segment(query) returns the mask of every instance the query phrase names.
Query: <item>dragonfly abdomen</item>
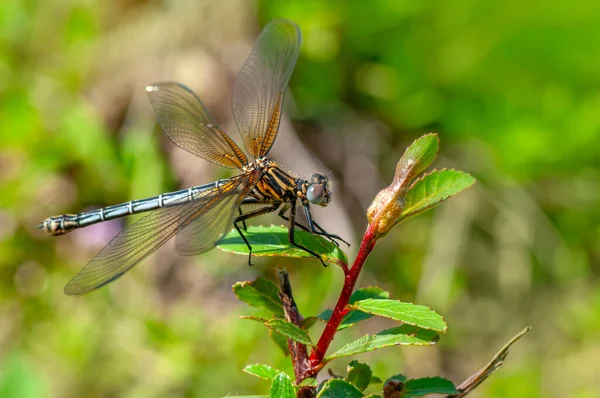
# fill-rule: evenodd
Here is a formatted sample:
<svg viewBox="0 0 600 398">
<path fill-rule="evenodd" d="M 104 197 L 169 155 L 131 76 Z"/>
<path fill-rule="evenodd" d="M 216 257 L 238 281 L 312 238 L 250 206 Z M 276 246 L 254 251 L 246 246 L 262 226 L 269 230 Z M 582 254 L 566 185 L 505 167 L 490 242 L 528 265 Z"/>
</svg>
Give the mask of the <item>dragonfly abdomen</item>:
<svg viewBox="0 0 600 398">
<path fill-rule="evenodd" d="M 44 220 L 38 227 L 45 230 L 49 235 L 54 236 L 62 235 L 77 229 L 101 222 L 120 218 L 131 214 L 135 214 L 149 211 L 164 207 L 169 207 L 185 203 L 194 199 L 204 191 L 210 189 L 220 186 L 223 181 L 222 179 L 212 183 L 173 192 L 165 193 L 152 197 L 128 202 L 76 214 L 67 214 L 50 217 Z"/>
</svg>

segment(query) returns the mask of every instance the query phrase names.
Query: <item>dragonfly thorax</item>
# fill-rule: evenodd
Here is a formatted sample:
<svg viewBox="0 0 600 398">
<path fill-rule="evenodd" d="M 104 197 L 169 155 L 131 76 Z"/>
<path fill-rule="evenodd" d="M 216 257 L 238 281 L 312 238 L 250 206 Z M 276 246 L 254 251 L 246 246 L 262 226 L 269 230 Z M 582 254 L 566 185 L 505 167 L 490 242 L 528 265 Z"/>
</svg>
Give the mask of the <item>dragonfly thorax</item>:
<svg viewBox="0 0 600 398">
<path fill-rule="evenodd" d="M 331 193 L 327 177 L 321 174 L 316 173 L 311 176 L 310 180 L 296 178 L 280 166 L 275 162 L 265 157 L 261 157 L 243 167 L 243 172 L 250 172 L 257 169 L 261 169 L 262 175 L 252 194 L 256 199 L 279 202 L 294 203 L 299 199 L 306 205 L 310 203 L 316 205 L 327 206 L 331 198 Z"/>
</svg>

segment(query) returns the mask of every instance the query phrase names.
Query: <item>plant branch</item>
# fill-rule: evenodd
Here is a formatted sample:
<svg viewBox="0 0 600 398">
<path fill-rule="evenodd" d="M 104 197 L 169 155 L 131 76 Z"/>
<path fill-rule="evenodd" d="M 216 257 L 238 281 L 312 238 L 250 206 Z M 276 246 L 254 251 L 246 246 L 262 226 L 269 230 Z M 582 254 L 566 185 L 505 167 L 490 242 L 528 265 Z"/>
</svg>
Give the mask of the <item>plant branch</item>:
<svg viewBox="0 0 600 398">
<path fill-rule="evenodd" d="M 503 365 L 505 360 L 508 355 L 510 347 L 523 336 L 531 330 L 531 327 L 526 327 L 505 344 L 494 356 L 488 364 L 468 378 L 456 388 L 460 394 L 448 395 L 444 398 L 462 398 L 472 391 Z"/>
<path fill-rule="evenodd" d="M 279 269 L 276 271 L 280 289 L 279 295 L 283 303 L 283 309 L 286 320 L 299 327 L 304 319 L 301 315 L 293 298 L 292 289 L 286 269 Z M 296 383 L 300 383 L 303 379 L 302 377 L 310 367 L 308 357 L 307 346 L 289 339 L 288 340 L 288 348 L 289 348 L 294 369 Z"/>
<path fill-rule="evenodd" d="M 393 226 L 402 220 L 407 194 L 410 190 L 410 183 L 433 162 L 437 155 L 439 147 L 439 137 L 435 134 L 427 134 L 413 142 L 406 150 L 397 164 L 396 169 L 392 183 L 377 194 L 367 211 L 367 217 L 369 224 L 363 238 L 356 258 L 351 268 L 343 267 L 344 273 L 344 284 L 337 302 L 318 342 L 311 352 L 310 361 L 310 368 L 306 377 L 313 377 L 322 369 L 325 364 L 323 360 L 339 326 L 349 311 L 347 308 L 358 277 L 367 258 L 373 249 L 379 237 L 385 236 Z M 439 198 L 436 203 L 446 199 L 456 193 L 456 189 L 451 193 Z M 471 185 L 471 181 L 460 186 L 461 190 Z"/>
<path fill-rule="evenodd" d="M 310 362 L 311 368 L 305 377 L 313 377 L 321 370 L 324 365 L 322 361 L 326 353 L 329 346 L 333 339 L 338 328 L 344 317 L 348 312 L 346 307 L 349 303 L 350 298 L 363 265 L 375 245 L 377 240 L 377 236 L 369 225 L 364 235 L 356 258 L 352 266 L 348 272 L 345 272 L 344 284 L 336 305 L 315 348 L 311 351 Z"/>
</svg>

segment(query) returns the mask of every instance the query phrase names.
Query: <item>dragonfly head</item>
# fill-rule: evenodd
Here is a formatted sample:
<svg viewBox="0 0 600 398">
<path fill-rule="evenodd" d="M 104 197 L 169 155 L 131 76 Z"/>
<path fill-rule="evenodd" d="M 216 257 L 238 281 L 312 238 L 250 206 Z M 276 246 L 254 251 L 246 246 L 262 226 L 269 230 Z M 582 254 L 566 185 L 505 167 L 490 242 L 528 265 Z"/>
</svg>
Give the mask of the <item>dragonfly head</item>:
<svg viewBox="0 0 600 398">
<path fill-rule="evenodd" d="M 322 174 L 316 173 L 311 176 L 306 193 L 306 198 L 310 203 L 323 206 L 327 206 L 331 198 L 331 192 L 329 186 L 328 178 Z"/>
</svg>

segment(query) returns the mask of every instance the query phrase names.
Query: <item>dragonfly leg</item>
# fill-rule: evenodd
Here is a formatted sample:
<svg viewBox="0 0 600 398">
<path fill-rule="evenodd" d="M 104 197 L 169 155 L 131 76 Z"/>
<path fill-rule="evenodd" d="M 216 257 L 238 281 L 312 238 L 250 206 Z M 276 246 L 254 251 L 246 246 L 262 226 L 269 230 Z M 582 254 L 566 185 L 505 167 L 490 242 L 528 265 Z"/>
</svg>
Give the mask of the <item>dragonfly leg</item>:
<svg viewBox="0 0 600 398">
<path fill-rule="evenodd" d="M 295 225 L 306 231 L 317 235 L 324 236 L 337 246 L 339 247 L 339 244 L 333 239 L 337 239 L 341 241 L 350 246 L 350 244 L 342 238 L 337 235 L 330 234 L 325 231 L 322 227 L 313 220 L 311 215 L 312 214 L 308 213 L 307 219 L 312 229 L 310 229 L 299 223 L 295 221 Z M 281 208 L 277 215 L 286 221 L 289 221 L 289 217 L 286 216 L 285 213 L 289 208 L 287 204 Z"/>
<path fill-rule="evenodd" d="M 234 226 L 242 238 L 244 242 L 248 248 L 249 252 L 248 259 L 248 265 L 252 266 L 251 260 L 252 252 L 252 248 L 242 230 L 238 224 L 242 224 L 244 231 L 246 231 L 245 224 L 245 220 L 250 218 L 269 213 L 275 211 L 279 207 L 279 203 L 272 203 L 265 207 L 253 210 L 245 214 L 240 214 L 234 221 Z M 241 208 L 239 212 L 241 213 Z"/>
<path fill-rule="evenodd" d="M 310 210 L 309 205 L 303 203 L 306 218 L 310 229 L 312 233 L 323 236 L 327 237 L 331 242 L 335 244 L 339 247 L 339 244 L 334 240 L 336 239 L 343 242 L 350 247 L 350 244 L 342 238 L 337 235 L 327 233 L 317 222 L 313 220 Z"/>
<path fill-rule="evenodd" d="M 291 245 L 303 250 L 312 255 L 320 260 L 323 266 L 327 267 L 327 264 L 323 261 L 322 257 L 313 251 L 295 242 L 294 235 L 295 228 L 294 227 L 296 223 L 295 220 L 295 211 L 296 207 L 294 202 L 294 204 L 290 206 L 290 214 L 289 219 L 290 223 L 288 231 L 288 237 Z"/>
<path fill-rule="evenodd" d="M 245 220 L 245 219 L 240 222 L 242 222 L 242 226 L 244 231 L 247 231 L 247 226 Z M 242 206 L 238 207 L 239 217 L 240 215 L 240 217 L 244 215 L 242 211 L 241 207 Z"/>
<path fill-rule="evenodd" d="M 285 214 L 289 209 L 289 205 L 285 204 L 280 210 L 277 215 L 287 222 L 291 221 L 290 220 Z M 295 222 L 295 226 L 296 226 L 308 232 L 312 232 L 312 231 L 303 225 L 297 222 Z"/>
</svg>

